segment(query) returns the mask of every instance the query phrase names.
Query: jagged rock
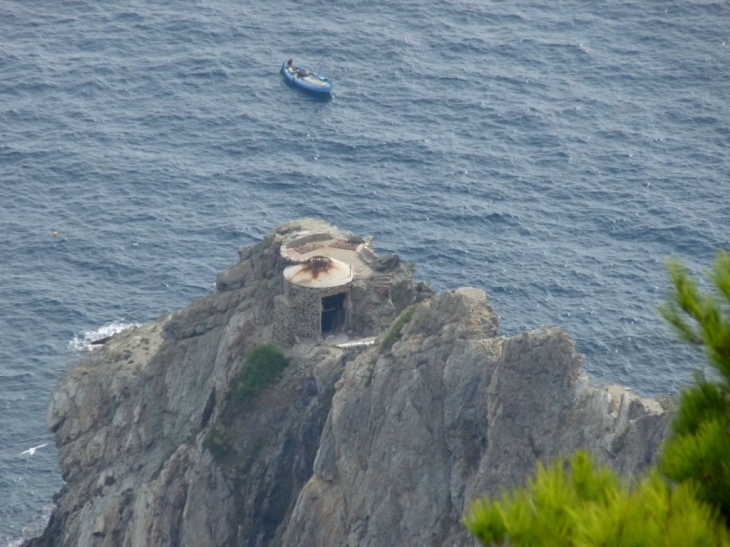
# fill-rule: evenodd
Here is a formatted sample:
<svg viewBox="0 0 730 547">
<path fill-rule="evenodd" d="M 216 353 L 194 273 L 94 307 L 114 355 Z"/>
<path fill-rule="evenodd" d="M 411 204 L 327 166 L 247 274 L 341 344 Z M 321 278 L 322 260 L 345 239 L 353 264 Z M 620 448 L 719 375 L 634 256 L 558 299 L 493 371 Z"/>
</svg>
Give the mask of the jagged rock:
<svg viewBox="0 0 730 547">
<path fill-rule="evenodd" d="M 495 338 L 497 321 L 482 291 L 463 289 L 443 294 L 421 305 L 389 355 L 375 347 L 349 364 L 338 386 L 314 467 L 314 474 L 302 491 L 285 533 L 283 545 L 469 545 L 469 539 L 459 520 L 471 498 L 522 482 L 538 459 L 548 460 L 584 446 L 628 476 L 646 467 L 662 438 L 667 414 L 652 401 L 643 400 L 625 390 L 592 388 L 580 371 L 581 362 L 568 335 L 558 328 L 543 328 L 511 338 Z"/>
<path fill-rule="evenodd" d="M 281 225 L 258 244 L 239 250 L 240 261 L 217 276 L 216 292 L 156 322 L 112 338 L 60 381 L 49 403 L 48 423 L 56 435 L 65 487 L 56 498 L 57 506 L 43 536 L 27 543 L 36 546 L 214 546 L 308 546 L 473 545 L 459 521 L 470 499 L 521 482 L 537 463 L 585 447 L 628 478 L 649 465 L 664 434 L 668 413 L 656 401 L 643 399 L 618 386 L 594 387 L 587 381 L 570 337 L 559 328 L 541 328 L 509 338 L 497 336 L 498 321 L 483 291 L 466 288 L 434 296 L 426 284 L 412 282 L 413 268 L 395 258 L 377 259 L 379 283 L 361 282 L 355 290 L 381 290 L 376 298 L 359 297 L 361 334 L 380 334 L 376 345 L 348 351 L 307 339 L 285 350 L 291 363 L 276 384 L 242 405 L 229 390 L 246 354 L 258 344 L 271 341 L 275 299 L 281 292 L 282 242 L 305 233 L 311 242 L 330 234 L 356 244 L 370 243 L 315 219 Z M 382 320 L 399 314 L 401 319 L 385 329 Z M 409 322 L 401 311 L 416 304 Z"/>
<path fill-rule="evenodd" d="M 378 272 L 382 272 L 392 270 L 398 267 L 401 262 L 400 257 L 396 254 L 390 254 L 378 258 L 372 262 L 372 268 Z"/>
</svg>

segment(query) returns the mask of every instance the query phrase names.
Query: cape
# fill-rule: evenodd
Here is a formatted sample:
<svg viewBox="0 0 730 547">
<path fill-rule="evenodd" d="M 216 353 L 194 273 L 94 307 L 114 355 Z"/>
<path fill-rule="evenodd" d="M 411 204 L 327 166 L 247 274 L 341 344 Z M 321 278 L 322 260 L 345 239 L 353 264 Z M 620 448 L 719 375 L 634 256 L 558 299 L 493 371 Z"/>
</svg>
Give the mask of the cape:
<svg viewBox="0 0 730 547">
<path fill-rule="evenodd" d="M 652 461 L 666 432 L 669 403 L 640 397 L 622 386 L 593 386 L 581 370 L 582 360 L 568 334 L 558 327 L 544 327 L 508 337 L 498 335 L 498 319 L 482 289 L 464 288 L 435 294 L 426 283 L 413 281 L 414 268 L 395 255 L 378 256 L 370 240 L 341 230 L 321 220 L 303 219 L 278 226 L 259 243 L 240 249 L 238 261 L 217 276 L 215 292 L 149 324 L 112 336 L 60 380 L 49 403 L 47 421 L 55 435 L 65 487 L 55 497 L 56 506 L 43 536 L 29 541 L 27 546 L 310 546 L 327 547 L 475 545 L 460 520 L 472 500 L 523 483 L 538 463 L 584 448 L 627 478 L 640 474 Z M 247 354 L 267 343 L 278 347 L 289 363 L 271 384 L 242 399 L 239 391 Z M 324 288 L 305 286 L 283 273 L 297 264 Z M 330 262 L 350 266 L 336 279 L 326 277 Z"/>
</svg>

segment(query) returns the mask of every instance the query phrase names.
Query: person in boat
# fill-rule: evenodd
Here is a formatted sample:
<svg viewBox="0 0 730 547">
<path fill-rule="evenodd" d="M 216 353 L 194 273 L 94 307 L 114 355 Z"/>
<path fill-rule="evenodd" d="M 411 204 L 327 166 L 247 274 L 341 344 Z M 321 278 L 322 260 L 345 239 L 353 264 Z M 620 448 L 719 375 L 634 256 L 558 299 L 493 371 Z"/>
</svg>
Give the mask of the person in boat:
<svg viewBox="0 0 730 547">
<path fill-rule="evenodd" d="M 287 61 L 286 66 L 287 70 L 289 70 L 293 69 L 293 58 L 291 58 Z"/>
<path fill-rule="evenodd" d="M 297 68 L 296 75 L 297 77 L 302 78 L 303 78 L 309 75 L 310 74 L 308 70 L 298 69 Z"/>
</svg>

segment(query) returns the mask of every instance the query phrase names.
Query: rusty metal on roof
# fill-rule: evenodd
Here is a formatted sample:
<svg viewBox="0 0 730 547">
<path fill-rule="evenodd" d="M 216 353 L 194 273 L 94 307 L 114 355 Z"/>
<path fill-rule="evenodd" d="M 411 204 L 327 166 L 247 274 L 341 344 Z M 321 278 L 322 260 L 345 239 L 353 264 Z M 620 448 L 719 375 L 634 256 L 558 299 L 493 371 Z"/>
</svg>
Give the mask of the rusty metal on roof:
<svg viewBox="0 0 730 547">
<path fill-rule="evenodd" d="M 322 256 L 314 256 L 303 262 L 285 268 L 284 273 L 284 277 L 292 283 L 306 287 L 317 288 L 323 288 L 334 287 L 348 284 L 352 282 L 353 276 L 352 268 L 350 265 L 330 257 Z"/>
<path fill-rule="evenodd" d="M 313 279 L 317 278 L 320 272 L 325 272 L 329 270 L 332 266 L 332 260 L 325 256 L 313 256 L 306 261 L 306 268 L 311 274 Z"/>
</svg>

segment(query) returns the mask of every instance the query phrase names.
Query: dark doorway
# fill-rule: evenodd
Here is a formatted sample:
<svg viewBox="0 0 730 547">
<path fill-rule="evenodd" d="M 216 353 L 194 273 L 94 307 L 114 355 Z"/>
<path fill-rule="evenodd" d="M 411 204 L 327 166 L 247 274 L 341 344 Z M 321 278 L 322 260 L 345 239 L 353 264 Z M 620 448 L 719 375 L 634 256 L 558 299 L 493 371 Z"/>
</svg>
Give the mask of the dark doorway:
<svg viewBox="0 0 730 547">
<path fill-rule="evenodd" d="M 323 336 L 334 333 L 340 332 L 344 329 L 347 317 L 346 308 L 347 293 L 341 293 L 322 298 L 321 331 Z"/>
</svg>

